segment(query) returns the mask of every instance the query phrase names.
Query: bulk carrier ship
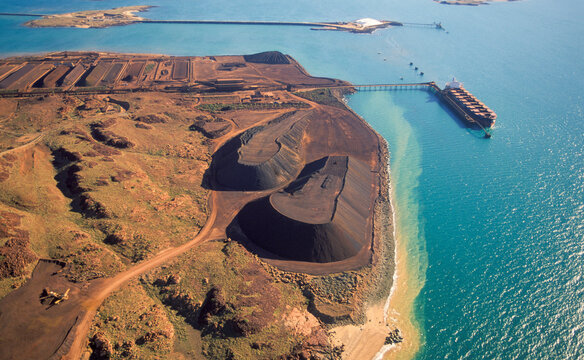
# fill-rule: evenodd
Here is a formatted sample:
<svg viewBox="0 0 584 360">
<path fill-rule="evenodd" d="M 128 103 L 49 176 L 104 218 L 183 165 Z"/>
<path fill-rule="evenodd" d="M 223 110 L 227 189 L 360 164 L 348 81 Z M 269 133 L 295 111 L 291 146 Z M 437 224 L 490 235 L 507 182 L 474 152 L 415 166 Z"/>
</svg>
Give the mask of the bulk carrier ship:
<svg viewBox="0 0 584 360">
<path fill-rule="evenodd" d="M 459 115 L 465 120 L 472 124 L 477 124 L 482 128 L 489 128 L 493 126 L 497 117 L 496 113 L 480 101 L 463 87 L 462 83 L 453 78 L 451 82 L 446 83 L 445 89 L 440 91 L 440 94 L 447 104 Z"/>
</svg>

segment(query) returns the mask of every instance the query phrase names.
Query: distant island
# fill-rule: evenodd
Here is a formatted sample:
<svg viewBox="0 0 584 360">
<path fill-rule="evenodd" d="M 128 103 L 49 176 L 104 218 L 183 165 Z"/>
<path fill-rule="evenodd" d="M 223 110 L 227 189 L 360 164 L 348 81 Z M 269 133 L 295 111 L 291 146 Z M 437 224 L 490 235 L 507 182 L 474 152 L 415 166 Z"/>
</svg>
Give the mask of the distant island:
<svg viewBox="0 0 584 360">
<path fill-rule="evenodd" d="M 106 10 L 93 10 L 51 15 L 45 15 L 41 18 L 27 22 L 23 25 L 31 27 L 65 27 L 88 28 L 104 28 L 113 26 L 126 25 L 132 24 L 144 19 L 134 14 L 137 12 L 144 12 L 153 6 L 129 6 L 127 7 L 122 7 Z"/>
<path fill-rule="evenodd" d="M 491 2 L 505 2 L 520 1 L 518 0 L 433 0 L 441 4 L 454 5 L 463 5 L 472 6 L 485 5 L 490 3 Z"/>
<path fill-rule="evenodd" d="M 25 26 L 34 27 L 65 27 L 88 28 L 105 28 L 113 26 L 117 26 L 128 25 L 136 23 L 187 24 L 219 24 L 242 25 L 268 25 L 291 26 L 309 26 L 313 30 L 324 30 L 343 31 L 357 33 L 371 33 L 376 30 L 394 26 L 403 26 L 402 22 L 387 20 L 380 20 L 369 18 L 364 18 L 349 22 L 300 22 L 278 21 L 233 21 L 211 20 L 153 20 L 140 17 L 135 14 L 137 12 L 144 12 L 153 6 L 131 6 L 127 7 L 122 7 L 106 10 L 94 10 L 75 12 L 62 14 L 40 15 L 33 16 L 43 16 L 39 19 L 33 20 L 24 23 Z"/>
</svg>

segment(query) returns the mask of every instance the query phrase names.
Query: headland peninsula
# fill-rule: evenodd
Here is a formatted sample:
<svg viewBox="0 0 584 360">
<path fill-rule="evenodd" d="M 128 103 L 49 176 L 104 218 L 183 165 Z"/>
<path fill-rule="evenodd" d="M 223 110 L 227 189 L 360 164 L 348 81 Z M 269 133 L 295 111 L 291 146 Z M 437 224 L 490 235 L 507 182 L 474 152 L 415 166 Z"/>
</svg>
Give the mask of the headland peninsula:
<svg viewBox="0 0 584 360">
<path fill-rule="evenodd" d="M 0 357 L 15 359 L 66 358 L 214 359 L 297 358 L 331 359 L 372 357 L 384 344 L 401 342 L 400 332 L 383 321 L 383 305 L 389 293 L 395 268 L 392 211 L 389 199 L 388 152 L 384 139 L 341 101 L 351 84 L 341 80 L 310 76 L 294 58 L 275 51 L 242 56 L 212 56 L 200 57 L 79 52 L 63 52 L 0 60 L 0 291 Z M 339 335 L 333 335 L 337 326 L 362 323 Z"/>
</svg>

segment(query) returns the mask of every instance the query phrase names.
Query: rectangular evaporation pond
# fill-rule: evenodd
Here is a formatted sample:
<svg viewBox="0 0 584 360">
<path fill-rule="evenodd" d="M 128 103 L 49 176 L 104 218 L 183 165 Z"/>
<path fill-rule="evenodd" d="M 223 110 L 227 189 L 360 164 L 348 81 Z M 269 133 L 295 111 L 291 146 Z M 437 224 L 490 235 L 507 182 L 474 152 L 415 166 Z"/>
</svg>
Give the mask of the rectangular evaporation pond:
<svg viewBox="0 0 584 360">
<path fill-rule="evenodd" d="M 8 65 L 1 65 L 0 68 L 0 79 L 1 79 L 13 69 L 16 65 L 10 64 L 6 64 Z"/>
<path fill-rule="evenodd" d="M 57 87 L 57 84 L 60 79 L 64 77 L 67 72 L 71 70 L 71 67 L 66 65 L 59 65 L 50 73 L 44 78 L 43 83 L 43 87 L 48 88 L 53 88 Z"/>
<path fill-rule="evenodd" d="M 176 61 L 174 62 L 173 73 L 172 78 L 176 80 L 188 78 L 188 61 L 184 60 L 180 60 L 182 61 Z"/>
<path fill-rule="evenodd" d="M 117 78 L 118 75 L 124 67 L 125 63 L 115 63 L 110 69 L 100 82 L 100 85 L 109 85 L 114 83 Z"/>
<path fill-rule="evenodd" d="M 110 68 L 112 65 L 112 63 L 103 61 L 104 62 L 99 62 L 97 66 L 90 73 L 85 80 L 85 85 L 91 87 L 96 85 L 106 73 Z"/>
<path fill-rule="evenodd" d="M 35 64 L 31 70 L 16 80 L 8 86 L 8 89 L 16 90 L 19 89 L 25 89 L 33 86 L 34 83 L 40 79 L 54 68 L 54 64 Z"/>
<path fill-rule="evenodd" d="M 147 61 L 141 76 L 143 81 L 151 81 L 156 73 L 158 63 L 155 61 Z"/>
<path fill-rule="evenodd" d="M 68 87 L 74 85 L 82 76 L 85 72 L 85 67 L 81 64 L 77 64 L 69 73 L 64 79 L 62 83 L 62 87 Z"/>
<path fill-rule="evenodd" d="M 142 61 L 137 61 L 139 62 L 133 62 L 127 67 L 125 72 L 122 78 L 130 81 L 135 80 L 137 80 L 146 62 Z"/>
<path fill-rule="evenodd" d="M 36 64 L 27 64 L 22 67 L 4 79 L 4 80 L 0 81 L 0 89 L 6 89 L 11 88 L 12 85 L 19 79 L 34 68 Z"/>
</svg>

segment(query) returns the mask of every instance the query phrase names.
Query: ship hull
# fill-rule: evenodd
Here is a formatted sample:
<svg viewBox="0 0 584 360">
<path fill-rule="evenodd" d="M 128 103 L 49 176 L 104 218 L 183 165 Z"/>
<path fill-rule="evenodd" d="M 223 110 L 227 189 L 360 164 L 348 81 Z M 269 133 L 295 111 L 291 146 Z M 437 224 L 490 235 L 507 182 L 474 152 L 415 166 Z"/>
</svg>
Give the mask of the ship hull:
<svg viewBox="0 0 584 360">
<path fill-rule="evenodd" d="M 484 128 L 489 128 L 495 126 L 496 117 L 495 113 L 477 100 L 474 96 L 464 89 L 459 89 L 453 90 L 451 89 L 441 90 L 440 94 L 445 101 L 454 112 L 464 121 L 472 125 L 479 125 Z"/>
</svg>

